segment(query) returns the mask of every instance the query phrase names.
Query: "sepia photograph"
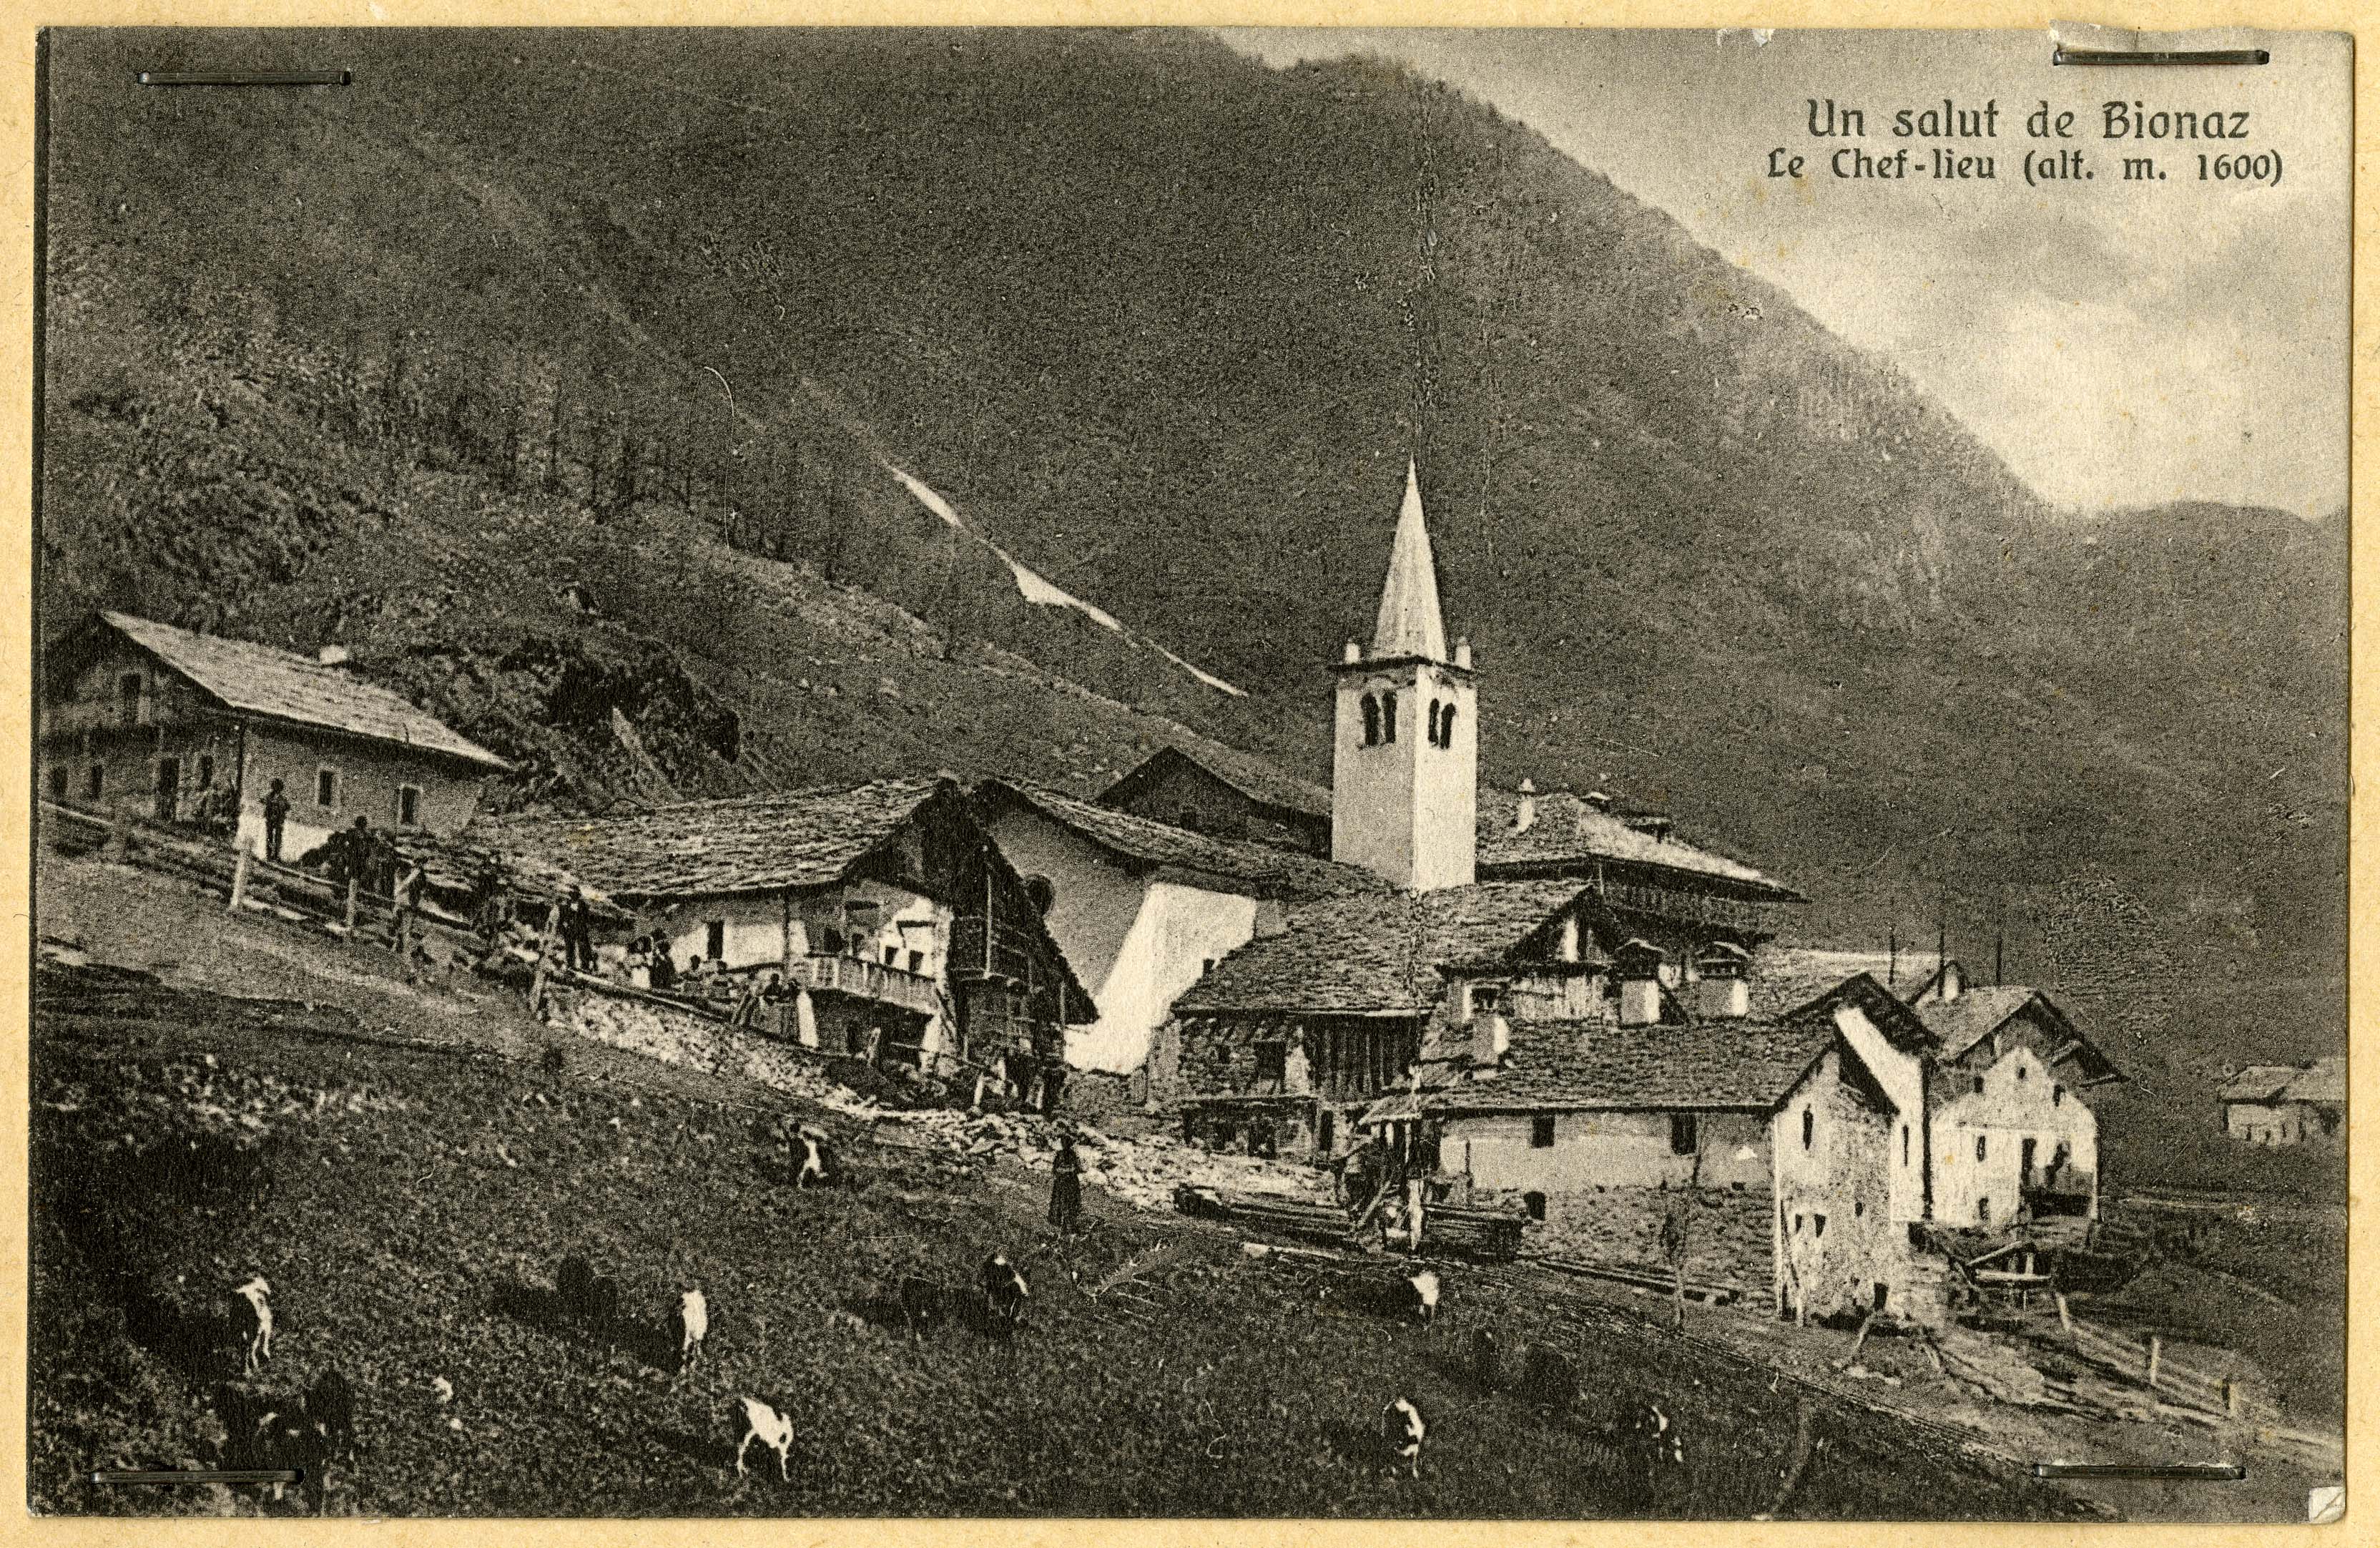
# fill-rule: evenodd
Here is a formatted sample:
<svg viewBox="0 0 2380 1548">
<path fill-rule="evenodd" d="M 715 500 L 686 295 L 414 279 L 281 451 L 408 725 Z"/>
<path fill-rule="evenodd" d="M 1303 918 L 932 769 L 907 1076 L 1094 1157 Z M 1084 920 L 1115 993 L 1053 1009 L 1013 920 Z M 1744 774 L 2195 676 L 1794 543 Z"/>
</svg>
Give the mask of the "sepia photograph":
<svg viewBox="0 0 2380 1548">
<path fill-rule="evenodd" d="M 2020 31 L 779 28 L 50 29 L 38 51 L 35 165 L 27 1490 L 34 1517 L 2329 1522 L 2347 1508 L 2350 38 L 2301 31 L 2143 42 Z"/>
</svg>

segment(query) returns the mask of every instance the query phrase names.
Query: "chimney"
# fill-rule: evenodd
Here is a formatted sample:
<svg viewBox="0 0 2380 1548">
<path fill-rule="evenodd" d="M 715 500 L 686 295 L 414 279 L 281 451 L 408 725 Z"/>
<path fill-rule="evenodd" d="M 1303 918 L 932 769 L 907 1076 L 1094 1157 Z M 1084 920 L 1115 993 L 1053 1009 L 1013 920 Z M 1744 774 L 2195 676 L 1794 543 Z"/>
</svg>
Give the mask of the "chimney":
<svg viewBox="0 0 2380 1548">
<path fill-rule="evenodd" d="M 1351 664 L 1359 663 L 1363 660 L 1362 647 L 1357 640 L 1351 639 L 1344 642 L 1342 650 L 1342 663 Z"/>
<path fill-rule="evenodd" d="M 1455 644 L 1453 664 L 1458 668 L 1467 670 L 1472 669 L 1473 664 L 1472 648 L 1469 640 L 1465 637 L 1458 639 Z"/>
<path fill-rule="evenodd" d="M 1518 799 L 1513 823 L 1514 834 L 1526 833 L 1534 825 L 1536 815 L 1536 792 L 1533 781 L 1525 776 L 1518 786 Z"/>
<path fill-rule="evenodd" d="M 1649 1025 L 1660 1020 L 1662 987 L 1659 975 L 1665 953 L 1640 938 L 1633 938 L 1614 952 L 1615 972 L 1620 990 L 1619 1024 L 1624 1027 Z"/>
<path fill-rule="evenodd" d="M 344 646 L 337 644 L 326 644 L 319 648 L 317 654 L 318 664 L 327 667 L 334 667 L 346 664 L 350 658 L 348 650 Z"/>
<path fill-rule="evenodd" d="M 1695 1001 L 1696 1014 L 1705 1020 L 1741 1019 L 1748 1016 L 1747 953 L 1732 943 L 1712 943 L 1695 959 L 1698 980 Z"/>
<path fill-rule="evenodd" d="M 1956 1001 L 1962 992 L 1962 969 L 1957 961 L 1945 961 L 1937 972 L 1937 997 L 1942 1004 Z"/>
</svg>

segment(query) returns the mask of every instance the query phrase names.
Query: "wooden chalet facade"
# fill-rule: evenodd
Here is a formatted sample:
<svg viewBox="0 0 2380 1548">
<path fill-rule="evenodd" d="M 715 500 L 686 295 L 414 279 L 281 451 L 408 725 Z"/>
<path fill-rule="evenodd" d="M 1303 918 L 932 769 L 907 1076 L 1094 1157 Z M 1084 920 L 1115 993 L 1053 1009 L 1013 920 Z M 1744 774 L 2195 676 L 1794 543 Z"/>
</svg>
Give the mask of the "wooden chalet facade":
<svg viewBox="0 0 2380 1548">
<path fill-rule="evenodd" d="M 793 989 L 799 1038 L 832 1052 L 914 1067 L 961 1085 L 985 1076 L 1042 1110 L 1055 1108 L 1065 1081 L 1065 1030 L 1096 1019 L 1097 1008 L 1048 930 L 1038 902 L 979 824 L 966 795 L 953 779 L 921 778 L 665 806 L 612 816 L 515 818 L 488 823 L 474 835 L 499 851 L 536 854 L 582 878 L 631 917 L 605 932 L 613 939 L 652 936 L 680 963 L 701 960 L 726 973 L 778 973 Z"/>
</svg>

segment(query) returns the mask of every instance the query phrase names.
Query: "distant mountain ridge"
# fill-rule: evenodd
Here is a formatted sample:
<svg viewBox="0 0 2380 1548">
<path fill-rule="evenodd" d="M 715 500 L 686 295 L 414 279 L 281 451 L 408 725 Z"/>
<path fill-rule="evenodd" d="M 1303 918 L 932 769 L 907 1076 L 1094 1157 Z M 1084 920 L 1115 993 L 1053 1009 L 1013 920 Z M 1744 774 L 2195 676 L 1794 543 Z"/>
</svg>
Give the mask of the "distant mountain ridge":
<svg viewBox="0 0 2380 1548">
<path fill-rule="evenodd" d="M 301 94 L 128 92 L 131 70 L 271 56 L 269 40 L 167 33 L 53 34 L 43 623 L 88 601 L 303 645 L 332 638 L 529 769 L 516 797 L 606 802 L 668 786 L 689 796 L 946 766 L 1093 788 L 1176 736 L 1208 736 L 1327 781 L 1327 661 L 1370 618 L 1407 456 L 1420 463 L 1449 618 L 1479 652 L 1485 778 L 1624 789 L 1673 810 L 1682 831 L 1808 891 L 1818 938 L 1931 937 L 1938 915 L 1972 960 L 1998 920 L 2023 970 L 2069 981 L 2107 953 L 2105 919 L 2146 919 L 2195 978 L 2309 984 L 2287 1020 L 2324 1022 L 2345 924 L 2345 525 L 2194 504 L 2082 519 L 2052 510 L 1912 384 L 1524 128 L 1441 85 L 1364 60 L 1270 71 L 1199 35 L 1172 33 L 387 32 L 322 35 L 355 67 L 353 88 Z"/>
</svg>

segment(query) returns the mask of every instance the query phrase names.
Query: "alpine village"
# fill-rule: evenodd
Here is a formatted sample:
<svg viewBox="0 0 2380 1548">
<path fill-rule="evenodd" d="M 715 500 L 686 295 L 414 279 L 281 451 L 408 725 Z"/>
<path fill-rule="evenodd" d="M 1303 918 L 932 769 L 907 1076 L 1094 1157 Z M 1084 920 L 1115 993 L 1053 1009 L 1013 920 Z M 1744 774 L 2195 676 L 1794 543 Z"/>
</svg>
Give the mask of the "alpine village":
<svg viewBox="0 0 2380 1548">
<path fill-rule="evenodd" d="M 2132 872 L 2049 708 L 2037 759 L 1955 770 L 2101 846 L 2028 896 L 2096 934 L 2012 934 L 1985 884 L 1914 895 L 1908 879 L 2019 865 L 1985 815 L 1912 861 L 1903 801 L 1968 753 L 1929 731 L 1827 766 L 1721 664 L 1777 606 L 1717 579 L 1711 631 L 1630 610 L 1709 533 L 1594 556 L 1484 524 L 1559 472 L 1474 487 L 1422 408 L 1330 463 L 1334 513 L 1268 593 L 1261 520 L 1170 602 L 1172 619 L 1223 615 L 1281 675 L 1262 736 L 1244 691 L 1054 581 L 869 425 L 957 423 L 965 391 L 905 406 L 795 384 L 773 449 L 741 366 L 655 390 L 523 362 L 465 383 L 425 333 L 341 335 L 362 376 L 298 340 L 329 290 L 249 313 L 202 269 L 152 318 L 103 276 L 153 250 L 130 166 L 225 140 L 282 156 L 261 97 L 149 94 L 126 111 L 231 115 L 116 146 L 98 119 L 62 120 L 53 209 L 44 594 L 36 670 L 30 1486 L 35 1514 L 2293 1519 L 2343 1469 L 2343 1213 L 2320 1191 L 2346 1150 L 2346 1070 L 2306 1020 L 2159 932 L 2182 905 L 2074 877 Z M 1340 67 L 1272 75 L 1183 43 L 1182 76 L 1389 138 L 1436 114 L 1484 147 L 1463 176 L 1544 181 L 1548 253 L 1598 210 L 1638 274 L 1744 280 L 1511 123 L 1409 78 Z M 506 316 L 582 307 L 631 329 L 604 267 L 644 238 L 531 211 L 548 177 L 486 184 L 468 138 L 392 135 L 475 202 L 434 240 L 532 244 L 577 278 Z M 574 91 L 646 99 L 614 43 L 464 40 L 447 91 L 476 103 L 516 48 Z M 1318 636 L 1273 651 L 1265 610 L 1326 562 L 1347 575 Z M 1809 791 L 1879 824 L 1868 851 L 1778 822 Z M 988 82 L 973 114 L 1038 113 L 990 64 L 935 46 L 927 65 Z M 1631 752 L 1619 777 L 1527 737 L 1581 722 Z M 1052 425 L 949 442 L 1021 479 Z M 1965 667 L 1940 725 L 1983 724 L 2017 696 Z M 1104 543 L 1155 542 L 1174 519 L 1119 486 Z M 2190 902 L 2192 943 L 2252 932 L 2212 880 Z M 1883 677 L 1815 662 L 1815 702 L 1845 707 Z M 523 97 L 500 121 L 555 159 L 578 155 Z M 2220 1010 L 2220 1042 L 2167 1031 L 2187 995 Z M 1172 43 L 1080 39 L 1099 74 Z M 1678 396 L 1668 434 L 1747 424 Z M 883 84 L 858 67 L 803 79 L 860 99 Z M 94 43 L 75 80 L 144 69 Z M 1124 131 L 1076 126 L 1067 142 L 1121 157 Z M 1822 730 L 1847 747 L 1879 735 L 1853 708 Z M 1568 632 L 1525 636 L 1505 621 L 1537 603 Z M 97 319 L 140 314 L 119 359 Z M 1593 457 L 1655 456 L 1614 431 Z"/>
</svg>

